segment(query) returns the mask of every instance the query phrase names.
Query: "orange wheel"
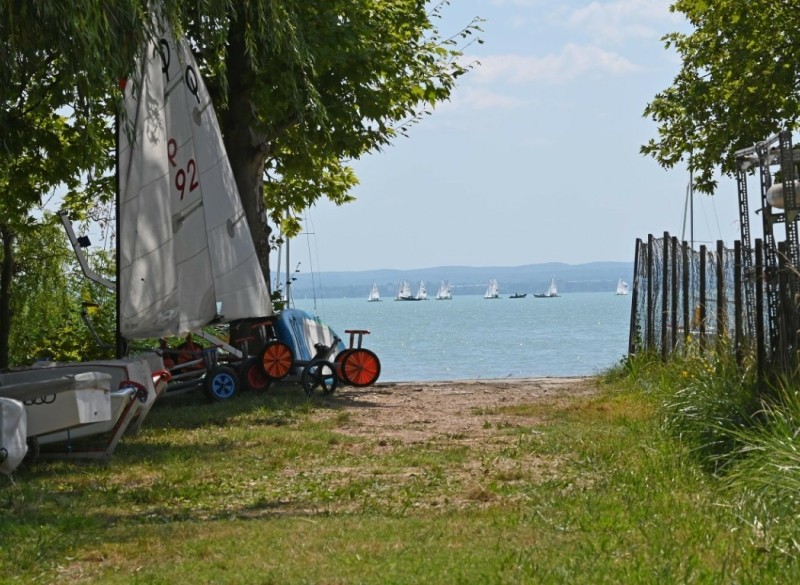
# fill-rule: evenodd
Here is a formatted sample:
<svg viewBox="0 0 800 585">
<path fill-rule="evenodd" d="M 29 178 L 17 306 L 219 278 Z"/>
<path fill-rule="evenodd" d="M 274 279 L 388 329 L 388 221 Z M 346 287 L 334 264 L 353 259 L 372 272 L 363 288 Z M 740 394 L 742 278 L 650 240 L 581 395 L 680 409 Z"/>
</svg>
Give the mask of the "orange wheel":
<svg viewBox="0 0 800 585">
<path fill-rule="evenodd" d="M 380 374 L 381 367 L 380 361 L 375 353 L 367 349 L 357 348 L 352 350 L 342 359 L 341 368 L 343 377 L 352 385 L 358 387 L 368 386 L 376 382 Z"/>
<path fill-rule="evenodd" d="M 342 366 L 344 360 L 354 349 L 345 349 L 337 354 L 334 360 L 334 364 L 339 381 L 344 384 L 352 384 L 345 376 L 345 372 Z"/>
<path fill-rule="evenodd" d="M 272 340 L 267 342 L 262 353 L 262 364 L 267 377 L 273 380 L 279 380 L 287 376 L 291 370 L 294 359 L 293 353 L 290 347 L 284 342 Z"/>
</svg>

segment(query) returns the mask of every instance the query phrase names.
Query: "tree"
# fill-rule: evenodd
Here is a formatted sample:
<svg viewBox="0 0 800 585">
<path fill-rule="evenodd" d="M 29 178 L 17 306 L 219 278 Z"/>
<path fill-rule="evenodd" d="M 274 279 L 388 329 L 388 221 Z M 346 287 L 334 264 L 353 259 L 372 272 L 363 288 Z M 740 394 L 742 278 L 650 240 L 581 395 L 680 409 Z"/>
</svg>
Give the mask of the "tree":
<svg viewBox="0 0 800 585">
<path fill-rule="evenodd" d="M 664 167 L 671 168 L 683 159 L 690 159 L 697 189 L 710 193 L 715 189 L 714 172 L 718 168 L 728 175 L 735 171 L 734 151 L 760 141 L 780 130 L 796 128 L 800 113 L 800 60 L 797 55 L 800 44 L 800 13 L 796 2 L 788 0 L 751 0 L 745 3 L 734 0 L 677 0 L 671 9 L 684 14 L 694 29 L 690 34 L 673 33 L 664 37 L 667 48 L 675 47 L 682 59 L 681 70 L 670 87 L 657 94 L 643 112 L 658 123 L 658 139 L 652 139 L 641 149 L 643 153 L 652 156 Z"/>
<path fill-rule="evenodd" d="M 297 214 L 324 196 L 339 204 L 353 200 L 350 191 L 358 180 L 347 162 L 386 146 L 442 101 L 448 99 L 458 77 L 471 67 L 461 63 L 462 50 L 479 29 L 477 19 L 451 37 L 442 38 L 433 23 L 448 4 L 445 0 L 428 11 L 425 0 L 253 0 L 248 2 L 161 0 L 158 6 L 170 23 L 190 40 L 213 98 L 235 177 L 265 276 L 269 283 L 269 229 L 264 219 L 269 215 L 287 231 L 297 230 Z M 111 120 L 120 97 L 116 82 L 134 69 L 138 52 L 153 29 L 151 0 L 75 0 L 41 0 L 0 4 L 0 102 L 0 126 L 5 130 L 0 140 L 0 184 L 4 243 L 10 238 L 3 260 L 12 266 L 13 240 L 47 190 L 58 184 L 66 185 L 68 205 L 79 212 L 113 194 L 109 172 L 113 167 Z M 4 276 L 11 279 L 14 269 L 0 270 L 0 320 L 7 324 L 10 315 L 3 313 Z M 4 339 L 7 327 L 0 326 L 0 366 Z"/>
<path fill-rule="evenodd" d="M 268 283 L 269 229 L 264 222 L 265 211 L 290 234 L 298 230 L 297 215 L 323 196 L 340 205 L 353 200 L 349 190 L 358 182 L 348 161 L 385 146 L 423 116 L 427 108 L 448 99 L 458 77 L 469 68 L 458 60 L 463 55 L 456 42 L 468 42 L 479 29 L 477 19 L 450 38 L 442 38 L 433 24 L 448 3 L 441 2 L 428 11 L 423 0 L 285 0 L 281 2 L 262 1 L 246 3 L 227 3 L 217 12 L 191 15 L 185 28 L 205 66 L 206 81 L 217 108 L 224 139 Z"/>
</svg>

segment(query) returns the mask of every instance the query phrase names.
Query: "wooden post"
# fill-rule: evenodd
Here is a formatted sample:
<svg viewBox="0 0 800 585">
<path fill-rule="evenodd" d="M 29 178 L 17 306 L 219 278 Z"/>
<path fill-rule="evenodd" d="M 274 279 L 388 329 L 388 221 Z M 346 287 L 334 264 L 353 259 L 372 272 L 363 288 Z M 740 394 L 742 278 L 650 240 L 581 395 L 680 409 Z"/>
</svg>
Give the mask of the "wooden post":
<svg viewBox="0 0 800 585">
<path fill-rule="evenodd" d="M 766 359 L 764 311 L 764 260 L 763 241 L 757 238 L 755 241 L 755 281 L 754 285 L 756 306 L 755 325 L 757 360 L 757 376 L 760 381 L 764 381 L 766 369 Z"/>
<path fill-rule="evenodd" d="M 691 328 L 691 319 L 689 294 L 690 286 L 690 260 L 689 245 L 687 241 L 682 241 L 682 254 L 683 268 L 682 273 L 683 315 L 683 331 L 684 343 L 690 334 Z"/>
<path fill-rule="evenodd" d="M 706 321 L 706 272 L 707 250 L 705 245 L 700 245 L 699 275 L 699 300 L 698 313 L 699 341 L 701 350 L 705 349 L 706 333 L 705 323 Z"/>
<path fill-rule="evenodd" d="M 668 330 L 669 305 L 668 301 L 669 283 L 669 247 L 670 237 L 668 232 L 664 232 L 662 243 L 662 256 L 661 309 L 661 329 L 660 333 L 661 353 L 662 360 L 666 361 L 670 352 Z"/>
<path fill-rule="evenodd" d="M 671 347 L 673 351 L 676 348 L 678 343 L 678 267 L 677 257 L 678 241 L 677 237 L 672 237 L 671 242 L 671 321 Z"/>
<path fill-rule="evenodd" d="M 721 350 L 721 345 L 727 335 L 727 310 L 725 294 L 725 252 L 723 240 L 718 240 L 717 243 L 717 286 L 716 295 L 717 293 L 716 316 L 717 348 Z"/>
<path fill-rule="evenodd" d="M 642 244 L 642 240 L 637 238 L 635 244 L 635 249 L 632 292 L 630 318 L 629 339 L 628 352 L 629 356 L 635 354 L 637 350 L 637 345 L 639 330 L 639 324 L 641 320 L 638 314 L 638 301 L 640 276 L 639 274 L 640 266 L 639 262 Z"/>
<path fill-rule="evenodd" d="M 654 238 L 652 234 L 648 234 L 647 257 L 647 311 L 646 334 L 646 347 L 647 351 L 653 351 L 655 343 L 654 336 L 654 323 L 653 278 L 653 242 Z"/>
<path fill-rule="evenodd" d="M 742 317 L 743 311 L 743 305 L 742 272 L 743 265 L 742 260 L 742 243 L 738 240 L 734 242 L 734 346 L 735 358 L 738 366 L 741 367 L 743 363 L 744 346 L 743 323 Z"/>
</svg>

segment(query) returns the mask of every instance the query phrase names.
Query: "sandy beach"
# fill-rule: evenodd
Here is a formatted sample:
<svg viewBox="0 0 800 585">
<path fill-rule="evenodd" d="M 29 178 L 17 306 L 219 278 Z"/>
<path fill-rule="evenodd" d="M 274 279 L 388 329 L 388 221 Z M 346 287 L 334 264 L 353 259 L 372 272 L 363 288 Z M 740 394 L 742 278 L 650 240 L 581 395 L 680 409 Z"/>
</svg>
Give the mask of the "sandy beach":
<svg viewBox="0 0 800 585">
<path fill-rule="evenodd" d="M 333 397 L 325 399 L 334 410 L 344 409 L 347 413 L 347 423 L 337 428 L 339 432 L 360 436 L 375 436 L 378 440 L 393 444 L 423 442 L 442 436 L 458 438 L 459 442 L 468 442 L 479 440 L 487 435 L 487 425 L 513 423 L 513 410 L 506 408 L 515 405 L 546 402 L 551 403 L 564 402 L 571 397 L 597 393 L 597 380 L 593 377 L 546 377 L 542 378 L 435 382 L 381 383 L 366 388 L 343 387 L 336 390 Z"/>
</svg>

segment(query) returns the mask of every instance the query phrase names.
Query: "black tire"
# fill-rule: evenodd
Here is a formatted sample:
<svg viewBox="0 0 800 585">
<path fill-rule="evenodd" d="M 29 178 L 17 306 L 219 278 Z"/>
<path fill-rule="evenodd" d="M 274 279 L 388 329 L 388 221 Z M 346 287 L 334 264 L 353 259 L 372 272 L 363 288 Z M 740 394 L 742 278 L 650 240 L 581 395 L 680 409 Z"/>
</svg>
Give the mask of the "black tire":
<svg viewBox="0 0 800 585">
<path fill-rule="evenodd" d="M 273 380 L 267 376 L 265 372 L 260 358 L 256 357 L 252 357 L 245 360 L 240 367 L 239 379 L 241 388 L 247 391 L 252 391 L 257 392 L 266 391 Z"/>
<path fill-rule="evenodd" d="M 313 396 L 315 390 L 319 388 L 320 391 L 325 394 L 330 394 L 334 392 L 338 386 L 339 382 L 339 378 L 337 374 L 337 368 L 332 362 L 325 360 L 313 360 L 305 367 L 301 376 L 302 385 L 305 391 L 308 396 Z"/>
<path fill-rule="evenodd" d="M 238 376 L 235 370 L 227 366 L 216 366 L 211 371 L 206 374 L 203 384 L 205 393 L 208 398 L 214 401 L 224 401 L 232 399 L 238 393 L 239 387 L 239 383 Z"/>
</svg>

